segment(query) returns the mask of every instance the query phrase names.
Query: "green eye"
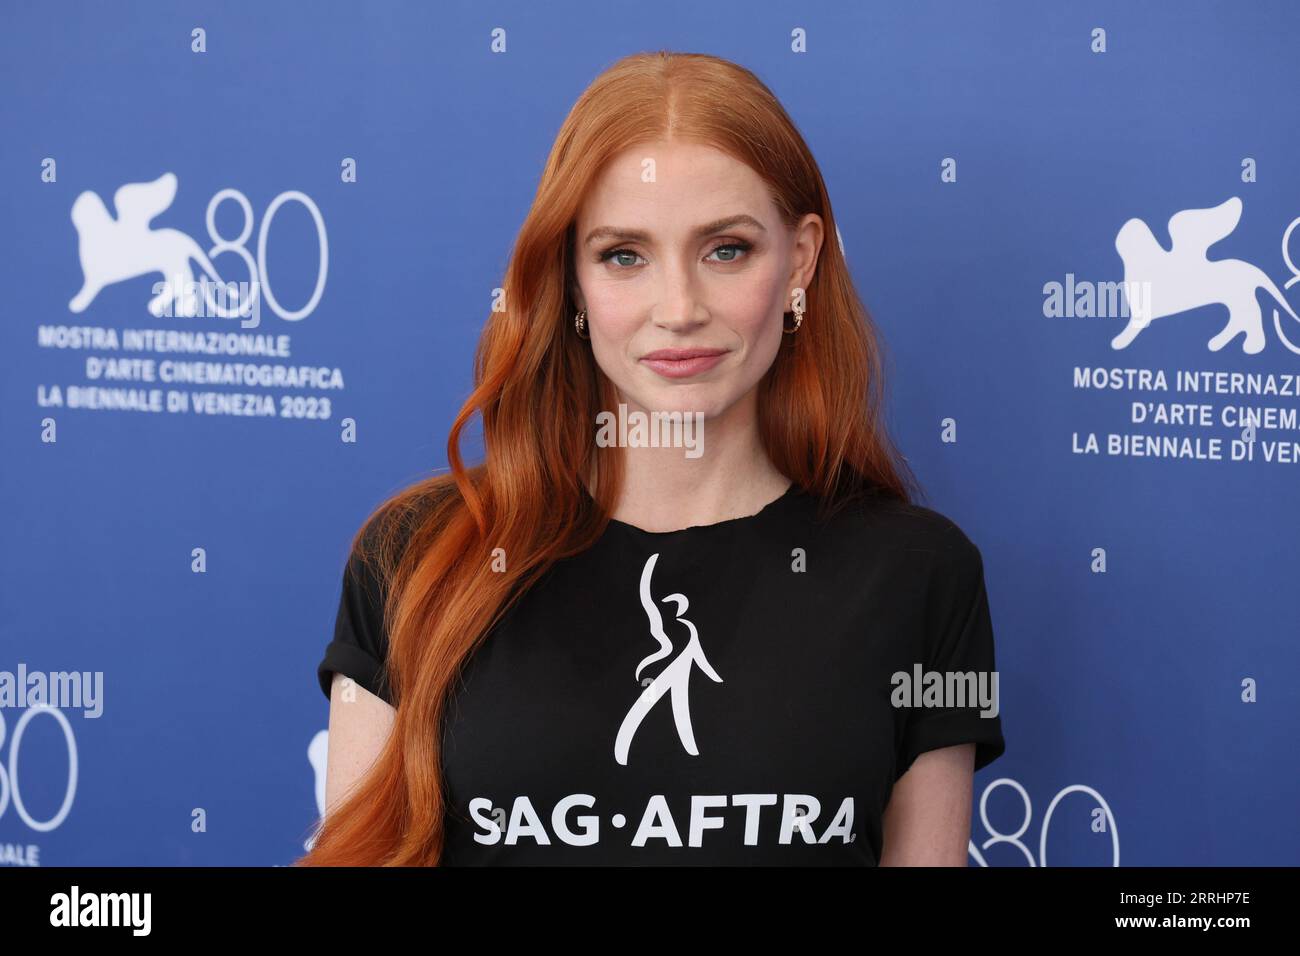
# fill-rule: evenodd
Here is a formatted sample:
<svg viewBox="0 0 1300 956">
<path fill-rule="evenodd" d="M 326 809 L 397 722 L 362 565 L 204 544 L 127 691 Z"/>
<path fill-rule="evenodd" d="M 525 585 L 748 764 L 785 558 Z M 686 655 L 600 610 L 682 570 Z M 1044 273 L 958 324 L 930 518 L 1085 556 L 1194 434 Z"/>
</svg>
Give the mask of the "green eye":
<svg viewBox="0 0 1300 956">
<path fill-rule="evenodd" d="M 715 261 L 724 262 L 734 262 L 752 247 L 746 243 L 728 243 L 715 248 L 711 254 L 722 254 L 720 258 Z M 730 250 L 730 254 L 725 254 Z"/>
<path fill-rule="evenodd" d="M 617 257 L 620 258 L 618 265 L 622 267 L 630 267 L 635 265 L 636 261 L 628 262 L 621 261 L 622 257 L 630 257 L 634 260 L 638 257 L 636 253 L 626 249 L 614 249 L 603 253 L 600 257 L 600 262 L 606 262 Z"/>
</svg>

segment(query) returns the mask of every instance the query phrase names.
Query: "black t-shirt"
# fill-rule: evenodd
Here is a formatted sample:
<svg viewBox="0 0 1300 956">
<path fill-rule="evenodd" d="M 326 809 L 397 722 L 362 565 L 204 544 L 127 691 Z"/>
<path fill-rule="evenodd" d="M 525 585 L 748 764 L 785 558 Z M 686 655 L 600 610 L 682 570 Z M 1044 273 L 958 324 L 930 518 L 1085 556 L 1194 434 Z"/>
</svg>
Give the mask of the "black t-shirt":
<svg viewBox="0 0 1300 956">
<path fill-rule="evenodd" d="M 470 659 L 451 693 L 443 736 L 443 771 L 450 798 L 443 865 L 556 864 L 877 865 L 882 850 L 882 816 L 894 783 L 923 751 L 973 741 L 977 770 L 1003 753 L 1005 747 L 997 714 L 993 632 L 980 551 L 954 522 L 928 508 L 877 499 L 855 504 L 823 524 L 815 516 L 816 499 L 794 486 L 755 515 L 669 532 L 648 532 L 613 519 L 595 546 L 552 567 L 505 615 Z M 382 673 L 387 644 L 381 617 L 382 584 L 354 556 L 345 570 L 335 633 L 318 668 L 319 685 L 328 698 L 332 671 L 340 671 L 392 704 Z M 937 698 L 931 673 L 983 675 L 984 697 Z"/>
</svg>

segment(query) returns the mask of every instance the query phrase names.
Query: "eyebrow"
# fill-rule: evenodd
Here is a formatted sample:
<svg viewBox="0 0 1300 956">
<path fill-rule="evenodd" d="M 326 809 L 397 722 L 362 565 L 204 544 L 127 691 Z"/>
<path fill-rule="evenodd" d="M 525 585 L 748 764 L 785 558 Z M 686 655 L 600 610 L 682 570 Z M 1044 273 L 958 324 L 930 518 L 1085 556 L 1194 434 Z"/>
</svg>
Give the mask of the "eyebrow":
<svg viewBox="0 0 1300 956">
<path fill-rule="evenodd" d="M 738 225 L 745 225 L 754 227 L 766 233 L 766 228 L 755 218 L 746 214 L 740 214 L 723 218 L 700 226 L 693 230 L 693 237 L 698 238 L 728 229 Z M 650 234 L 641 230 L 620 227 L 602 226 L 591 230 L 583 241 L 585 246 L 599 239 L 614 238 L 627 241 L 650 242 Z"/>
</svg>

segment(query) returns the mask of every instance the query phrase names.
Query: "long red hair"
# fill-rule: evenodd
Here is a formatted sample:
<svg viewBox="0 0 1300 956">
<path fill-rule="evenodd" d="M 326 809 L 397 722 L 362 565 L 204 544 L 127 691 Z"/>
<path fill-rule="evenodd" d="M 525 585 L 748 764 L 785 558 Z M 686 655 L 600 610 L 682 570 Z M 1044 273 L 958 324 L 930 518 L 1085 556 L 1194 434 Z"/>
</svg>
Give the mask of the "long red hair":
<svg viewBox="0 0 1300 956">
<path fill-rule="evenodd" d="M 446 802 L 440 751 L 445 704 L 461 667 L 507 609 L 556 561 L 587 549 L 601 536 L 618 495 L 623 475 L 619 451 L 594 443 L 597 412 L 616 408 L 618 396 L 573 328 L 573 226 L 586 192 L 608 160 L 631 144 L 676 138 L 712 145 L 750 166 L 766 182 L 788 228 L 809 212 L 820 214 L 829 240 L 838 236 L 825 183 L 803 138 L 771 91 L 749 70 L 714 56 L 661 51 L 627 56 L 598 76 L 573 107 L 558 134 L 506 270 L 504 310 L 490 312 L 477 349 L 473 390 L 450 429 L 447 453 L 451 472 L 424 479 L 385 500 L 357 533 L 352 547 L 378 568 L 387 585 L 388 680 L 397 705 L 394 730 L 369 773 L 319 827 L 312 849 L 294 865 L 438 865 L 442 853 Z M 882 354 L 869 316 L 856 293 L 837 241 L 825 241 L 806 298 L 807 318 L 798 332 L 788 337 L 758 388 L 759 429 L 766 452 L 783 475 L 819 498 L 825 516 L 862 494 L 909 502 L 917 484 L 883 428 Z M 481 416 L 485 462 L 467 469 L 460 455 L 461 434 L 475 413 Z M 505 572 L 493 569 L 493 553 L 505 555 Z"/>
</svg>

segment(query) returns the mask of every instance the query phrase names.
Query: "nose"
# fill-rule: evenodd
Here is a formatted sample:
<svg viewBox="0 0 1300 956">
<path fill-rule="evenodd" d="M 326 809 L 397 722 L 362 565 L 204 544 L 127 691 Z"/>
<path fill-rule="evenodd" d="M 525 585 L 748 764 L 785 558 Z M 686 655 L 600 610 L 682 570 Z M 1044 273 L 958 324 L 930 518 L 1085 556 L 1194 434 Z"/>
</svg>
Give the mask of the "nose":
<svg viewBox="0 0 1300 956">
<path fill-rule="evenodd" d="M 701 284 L 698 276 L 691 265 L 676 261 L 665 267 L 661 274 L 658 298 L 652 314 L 652 321 L 659 327 L 675 333 L 688 332 L 709 322 L 709 312 L 703 300 Z"/>
</svg>

